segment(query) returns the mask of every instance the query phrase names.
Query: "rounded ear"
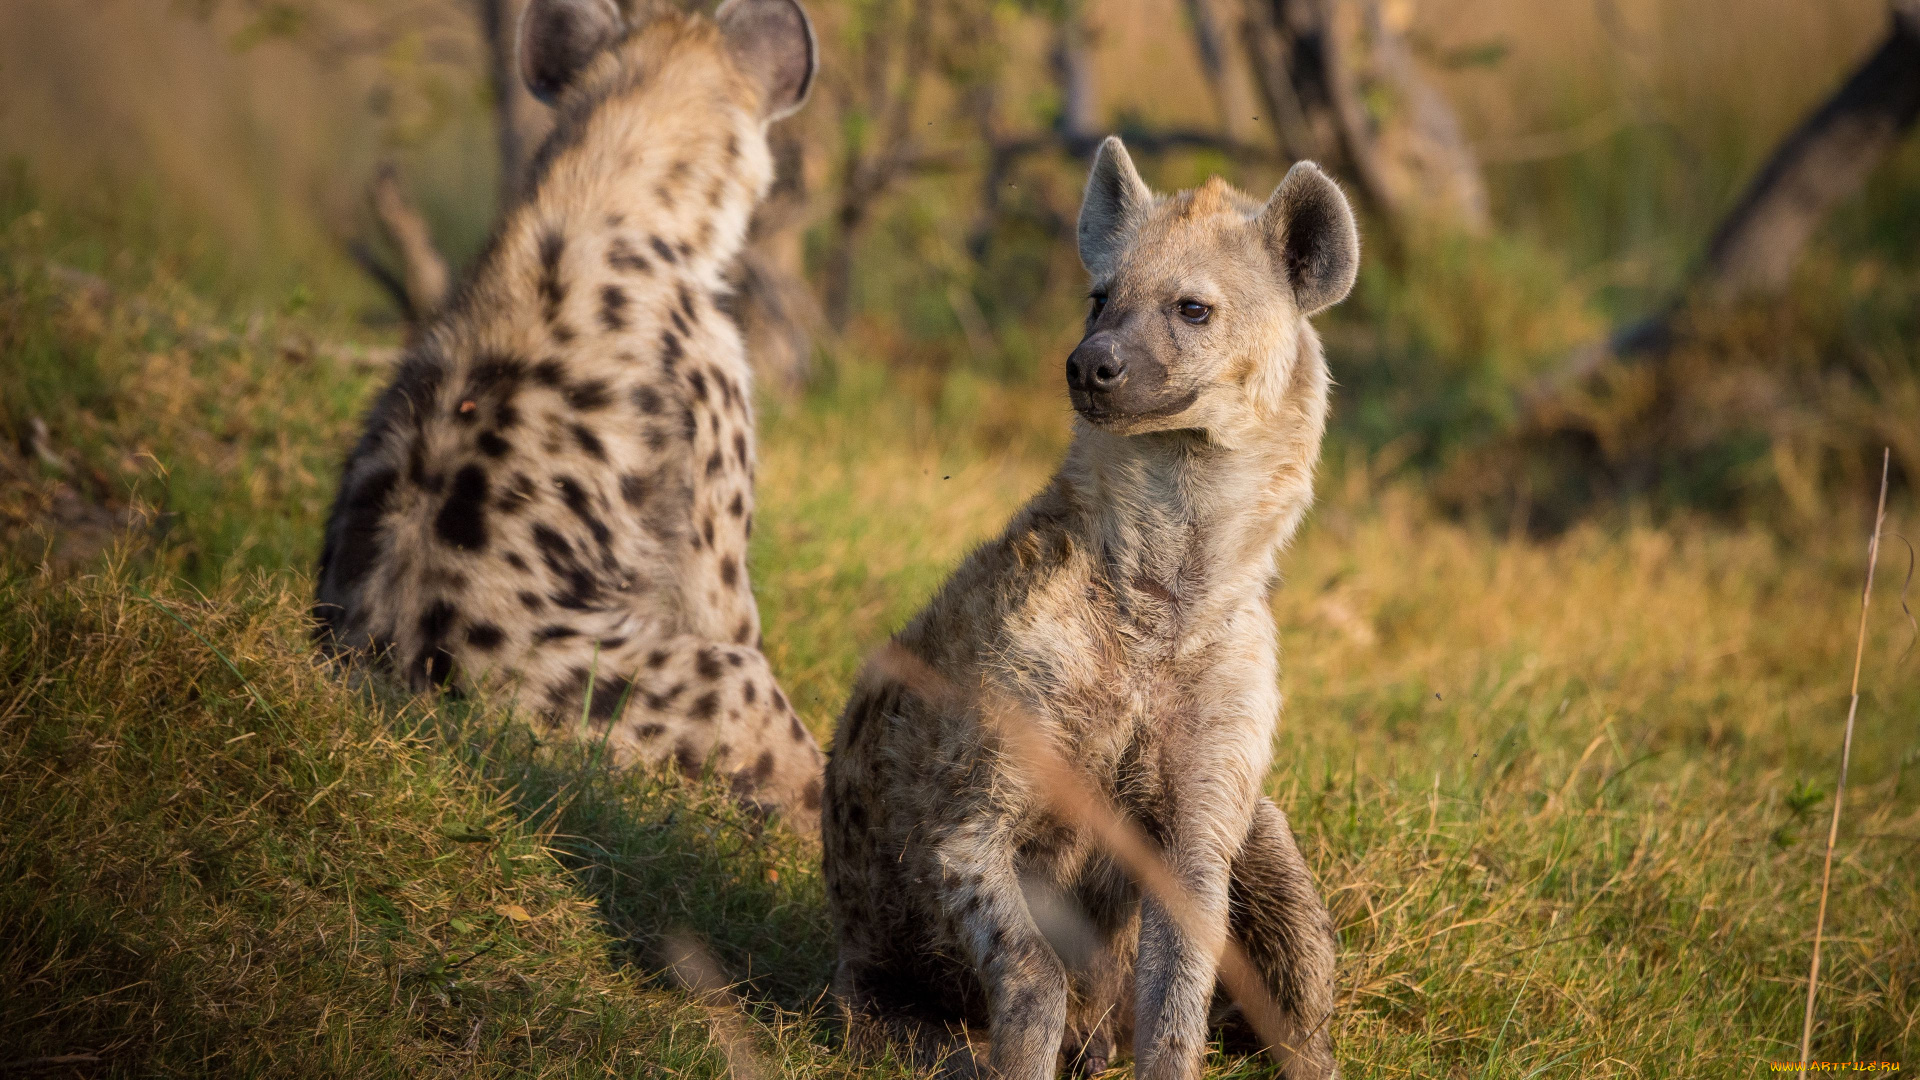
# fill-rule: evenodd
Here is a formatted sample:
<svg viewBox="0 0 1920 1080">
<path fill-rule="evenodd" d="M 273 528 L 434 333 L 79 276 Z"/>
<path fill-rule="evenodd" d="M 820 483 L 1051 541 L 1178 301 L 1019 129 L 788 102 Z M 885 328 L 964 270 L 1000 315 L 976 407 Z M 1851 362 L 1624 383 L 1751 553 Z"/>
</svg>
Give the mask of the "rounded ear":
<svg viewBox="0 0 1920 1080">
<path fill-rule="evenodd" d="M 1356 279 L 1359 260 L 1359 238 L 1355 219 L 1347 199 L 1336 184 L 1313 161 L 1296 162 L 1274 192 L 1258 221 L 1268 249 L 1284 272 L 1301 315 L 1312 315 L 1346 298 Z"/>
<path fill-rule="evenodd" d="M 768 122 L 780 119 L 799 109 L 807 98 L 818 64 L 817 44 L 809 18 L 797 0 L 726 0 L 713 16 L 742 71 L 759 83 L 763 91 L 763 111 Z"/>
<path fill-rule="evenodd" d="M 618 38 L 624 29 L 624 20 L 612 0 L 530 0 L 519 23 L 519 62 L 521 75 L 530 92 L 541 101 L 551 105 L 598 53 Z"/>
<path fill-rule="evenodd" d="M 1110 135 L 1099 146 L 1090 172 L 1077 225 L 1079 253 L 1084 266 L 1095 280 L 1106 277 L 1145 220 L 1154 203 L 1154 196 L 1137 172 L 1121 140 Z"/>
</svg>

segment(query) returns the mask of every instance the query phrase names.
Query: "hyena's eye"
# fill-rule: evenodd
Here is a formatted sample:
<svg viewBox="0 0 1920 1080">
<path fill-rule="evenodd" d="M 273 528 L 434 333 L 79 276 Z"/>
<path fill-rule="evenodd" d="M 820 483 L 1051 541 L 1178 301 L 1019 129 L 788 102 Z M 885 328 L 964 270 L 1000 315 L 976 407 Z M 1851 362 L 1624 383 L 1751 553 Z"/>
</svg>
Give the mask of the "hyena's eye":
<svg viewBox="0 0 1920 1080">
<path fill-rule="evenodd" d="M 1108 301 L 1108 295 L 1103 292 L 1095 292 L 1090 294 L 1091 306 L 1090 318 L 1097 319 L 1103 311 Z"/>
<path fill-rule="evenodd" d="M 1177 305 L 1178 312 L 1184 320 L 1195 325 L 1203 324 L 1208 321 L 1213 310 L 1211 306 L 1195 300 L 1181 300 Z"/>
</svg>

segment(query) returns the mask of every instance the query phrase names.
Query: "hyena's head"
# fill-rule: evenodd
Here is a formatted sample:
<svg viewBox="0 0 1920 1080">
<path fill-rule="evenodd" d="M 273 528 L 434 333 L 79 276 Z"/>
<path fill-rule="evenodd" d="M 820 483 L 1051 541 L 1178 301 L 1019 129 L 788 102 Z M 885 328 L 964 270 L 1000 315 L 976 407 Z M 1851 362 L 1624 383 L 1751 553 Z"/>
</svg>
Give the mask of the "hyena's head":
<svg viewBox="0 0 1920 1080">
<path fill-rule="evenodd" d="M 1316 342 L 1304 320 L 1344 298 L 1354 283 L 1359 257 L 1357 228 L 1347 200 L 1333 181 L 1311 162 L 1298 162 L 1264 204 L 1213 178 L 1197 189 L 1158 197 L 1141 180 L 1119 138 L 1110 137 L 1099 147 L 1078 221 L 1079 252 L 1093 283 L 1085 335 L 1066 363 L 1072 405 L 1090 423 L 1120 434 L 1195 428 L 1228 444 L 1269 422 L 1281 406 L 1303 344 Z"/>
<path fill-rule="evenodd" d="M 611 0 L 530 0 L 519 25 L 519 73 L 535 97 L 566 112 L 648 81 L 678 82 L 692 99 L 736 101 L 769 123 L 797 110 L 808 95 L 817 65 L 817 47 L 809 19 L 796 0 L 726 0 L 713 15 L 712 21 L 670 13 L 629 21 Z"/>
</svg>

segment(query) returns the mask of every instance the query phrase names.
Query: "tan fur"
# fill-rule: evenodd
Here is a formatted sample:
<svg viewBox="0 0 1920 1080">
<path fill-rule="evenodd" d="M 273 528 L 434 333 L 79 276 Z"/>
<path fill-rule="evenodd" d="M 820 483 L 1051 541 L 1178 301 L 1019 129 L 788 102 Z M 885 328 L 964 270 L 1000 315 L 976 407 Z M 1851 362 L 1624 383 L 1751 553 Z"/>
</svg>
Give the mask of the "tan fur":
<svg viewBox="0 0 1920 1080">
<path fill-rule="evenodd" d="M 772 178 L 760 83 L 742 73 L 712 21 L 666 15 L 597 55 L 557 103 L 559 121 L 520 203 L 510 208 L 468 284 L 426 333 L 378 404 L 345 468 L 322 559 L 316 614 L 331 649 L 385 658 L 411 685 L 498 689 L 515 697 L 549 729 L 604 739 L 620 761 L 673 761 L 692 774 L 712 766 L 752 801 L 782 808 L 804 830 L 818 819 L 820 755 L 759 652 L 759 619 L 746 572 L 754 461 L 750 376 L 736 328 L 723 310 L 726 271 Z"/>
<path fill-rule="evenodd" d="M 1275 626 L 1267 600 L 1279 552 L 1306 513 L 1327 410 L 1328 377 L 1319 341 L 1295 300 L 1329 284 L 1289 279 L 1286 251 L 1317 255 L 1313 215 L 1265 213 L 1276 205 L 1339 209 L 1328 238 L 1357 257 L 1344 200 L 1310 165 L 1263 206 L 1216 179 L 1191 192 L 1127 206 L 1130 163 L 1098 163 L 1082 219 L 1082 253 L 1107 301 L 1082 345 L 1160 374 L 1130 415 L 1080 421 L 1060 472 L 995 541 L 976 551 L 894 642 L 961 691 L 959 701 L 901 679 L 898 665 L 870 665 L 846 707 L 827 768 L 824 863 L 840 949 L 834 988 L 848 1011 L 856 1048 L 890 1043 L 928 1063 L 945 1056 L 963 1071 L 985 1061 L 997 1076 L 1043 1078 L 1063 1064 L 1102 1068 L 1131 1028 L 1139 1077 L 1182 1078 L 1197 1074 L 1216 982 L 1206 943 L 1184 941 L 1165 912 L 1139 895 L 1089 838 L 1057 820 L 980 715 L 978 690 L 1009 701 L 1087 782 L 1145 827 L 1207 919 L 1241 940 L 1291 1024 L 1289 1077 L 1326 1077 L 1335 1071 L 1324 1021 L 1332 1005 L 1333 930 L 1280 810 L 1261 796 L 1279 710 Z M 1044 892 L 1071 898 L 1101 943 L 1092 958 L 1070 968 L 1036 919 L 1031 898 Z M 1174 303 L 1194 297 L 1213 305 L 1207 326 L 1180 325 Z"/>
</svg>

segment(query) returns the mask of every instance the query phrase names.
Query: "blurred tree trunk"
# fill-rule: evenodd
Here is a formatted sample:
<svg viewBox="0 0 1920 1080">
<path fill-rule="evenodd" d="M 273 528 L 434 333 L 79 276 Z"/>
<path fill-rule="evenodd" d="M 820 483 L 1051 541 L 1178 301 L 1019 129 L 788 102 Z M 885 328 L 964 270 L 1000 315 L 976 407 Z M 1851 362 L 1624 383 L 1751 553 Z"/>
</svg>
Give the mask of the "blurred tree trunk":
<svg viewBox="0 0 1920 1080">
<path fill-rule="evenodd" d="M 1833 208 L 1862 187 L 1868 175 L 1906 134 L 1920 115 L 1920 0 L 1904 0 L 1893 8 L 1888 36 L 1828 100 L 1788 135 L 1757 174 L 1710 242 L 1700 282 L 1712 302 L 1723 304 L 1784 289 L 1808 239 Z"/>
<path fill-rule="evenodd" d="M 379 169 L 368 190 L 375 216 L 387 237 L 400 254 L 403 269 L 399 284 L 408 321 L 418 323 L 433 313 L 443 301 L 449 289 L 450 276 L 446 262 L 435 246 L 426 220 L 406 198 L 400 186 L 397 167 L 389 161 Z"/>
<path fill-rule="evenodd" d="M 1920 115 L 1920 0 L 1893 0 L 1888 34 L 1831 96 L 1782 139 L 1714 233 L 1702 264 L 1676 297 L 1652 316 L 1618 332 L 1611 340 L 1583 348 L 1527 390 L 1522 401 L 1530 416 L 1545 410 L 1558 395 L 1614 359 L 1660 360 L 1678 342 L 1681 320 L 1700 311 L 1726 307 L 1784 291 L 1812 233 L 1839 203 L 1859 191 L 1869 175 L 1913 128 Z"/>
<path fill-rule="evenodd" d="M 1234 78 L 1229 51 L 1227 32 L 1219 9 L 1221 0 L 1185 0 L 1189 23 L 1202 73 L 1220 116 L 1222 128 L 1230 138 L 1240 138 L 1256 114 L 1241 82 Z"/>
<path fill-rule="evenodd" d="M 1378 0 L 1247 0 L 1240 35 L 1276 137 L 1287 158 L 1317 160 L 1335 167 L 1356 187 L 1363 202 L 1389 227 L 1400 228 L 1414 219 L 1435 221 L 1479 234 L 1488 226 L 1487 198 L 1480 169 L 1451 106 L 1419 70 L 1405 37 L 1411 2 L 1385 6 Z"/>
<path fill-rule="evenodd" d="M 835 333 L 844 332 L 852 314 L 852 273 L 855 251 L 871 220 L 876 201 L 900 178 L 917 168 L 920 157 L 911 129 L 922 77 L 926 72 L 932 41 L 932 3 L 928 0 L 911 0 L 903 27 L 887 14 L 898 9 L 889 4 L 860 11 L 860 64 L 855 82 L 838 84 L 845 147 L 840 169 L 840 187 L 833 213 L 835 232 L 824 264 L 822 290 L 826 322 Z"/>
</svg>

